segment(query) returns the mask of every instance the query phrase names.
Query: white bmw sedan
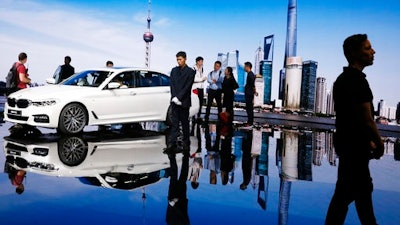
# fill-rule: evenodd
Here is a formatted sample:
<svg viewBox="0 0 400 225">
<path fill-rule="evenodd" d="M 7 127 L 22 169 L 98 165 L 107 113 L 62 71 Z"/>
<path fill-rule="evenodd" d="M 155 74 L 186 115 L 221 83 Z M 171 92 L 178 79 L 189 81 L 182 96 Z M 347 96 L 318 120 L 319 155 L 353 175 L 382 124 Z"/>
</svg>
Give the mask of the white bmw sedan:
<svg viewBox="0 0 400 225">
<path fill-rule="evenodd" d="M 55 128 L 59 131 L 66 134 L 73 134 L 81 132 L 86 125 L 100 125 L 119 124 L 152 121 L 166 121 L 168 108 L 170 104 L 170 88 L 169 76 L 162 73 L 145 69 L 131 68 L 102 68 L 83 71 L 74 75 L 57 85 L 48 85 L 24 89 L 16 92 L 9 96 L 5 105 L 4 116 L 6 121 L 40 127 Z M 194 115 L 199 109 L 199 103 L 197 95 L 192 91 L 190 115 Z"/>
</svg>

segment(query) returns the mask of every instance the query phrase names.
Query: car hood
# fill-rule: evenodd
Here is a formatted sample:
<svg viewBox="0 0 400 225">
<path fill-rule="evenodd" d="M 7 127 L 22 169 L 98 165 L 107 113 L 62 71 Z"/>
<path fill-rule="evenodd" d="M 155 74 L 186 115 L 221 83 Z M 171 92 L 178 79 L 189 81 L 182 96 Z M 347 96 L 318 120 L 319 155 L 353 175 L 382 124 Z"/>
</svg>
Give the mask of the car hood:
<svg viewBox="0 0 400 225">
<path fill-rule="evenodd" d="M 98 90 L 98 88 L 94 87 L 71 86 L 67 85 L 47 85 L 43 86 L 35 87 L 23 89 L 10 95 L 11 98 L 24 99 L 41 99 L 58 98 L 61 96 L 65 97 L 66 96 L 72 96 L 79 94 L 81 97 L 83 92 L 86 93 L 94 92 Z"/>
</svg>

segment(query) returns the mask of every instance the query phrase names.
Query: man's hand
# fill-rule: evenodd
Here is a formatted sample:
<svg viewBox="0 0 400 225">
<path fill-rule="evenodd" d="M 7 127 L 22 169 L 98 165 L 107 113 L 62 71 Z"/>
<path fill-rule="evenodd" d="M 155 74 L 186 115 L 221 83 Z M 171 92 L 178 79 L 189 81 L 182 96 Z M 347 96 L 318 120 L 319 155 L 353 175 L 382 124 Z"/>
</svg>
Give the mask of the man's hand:
<svg viewBox="0 0 400 225">
<path fill-rule="evenodd" d="M 178 106 L 182 105 L 182 102 L 180 101 L 179 100 L 177 97 L 173 97 L 171 101 L 177 105 L 180 105 Z"/>
<path fill-rule="evenodd" d="M 381 140 L 379 143 L 376 143 L 372 141 L 370 142 L 371 152 L 371 158 L 375 159 L 379 159 L 383 156 L 384 152 L 384 144 Z"/>
</svg>

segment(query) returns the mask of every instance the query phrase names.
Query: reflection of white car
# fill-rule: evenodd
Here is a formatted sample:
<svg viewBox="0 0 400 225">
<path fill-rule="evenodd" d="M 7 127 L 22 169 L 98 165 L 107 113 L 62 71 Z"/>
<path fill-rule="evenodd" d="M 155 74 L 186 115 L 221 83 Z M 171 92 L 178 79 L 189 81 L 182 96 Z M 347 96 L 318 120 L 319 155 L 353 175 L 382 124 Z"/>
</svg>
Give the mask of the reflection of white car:
<svg viewBox="0 0 400 225">
<path fill-rule="evenodd" d="M 118 124 L 151 121 L 167 121 L 167 110 L 170 103 L 170 97 L 169 76 L 161 73 L 144 69 L 126 68 L 102 68 L 83 71 L 72 76 L 58 85 L 50 85 L 24 89 L 10 95 L 5 106 L 5 120 L 16 123 L 49 128 L 57 128 L 59 132 L 72 134 L 81 132 L 86 125 L 97 125 Z M 190 110 L 190 115 L 194 115 L 199 109 L 198 97 L 192 91 L 192 106 Z"/>
<path fill-rule="evenodd" d="M 33 140 L 28 140 L 25 138 L 20 138 L 4 137 L 4 150 L 6 157 L 6 162 L 15 168 L 25 170 L 29 173 L 36 173 L 50 176 L 67 177 L 79 177 L 82 182 L 110 188 L 131 189 L 135 188 L 139 185 L 143 186 L 146 182 L 153 183 L 159 180 L 162 176 L 162 172 L 166 170 L 170 167 L 168 156 L 162 153 L 163 148 L 165 148 L 165 135 L 161 135 L 155 132 L 147 131 L 141 131 L 134 134 L 127 134 L 108 132 L 89 132 L 82 136 L 69 136 L 61 137 L 54 135 L 45 135 Z M 182 154 L 178 154 L 176 160 L 181 161 Z"/>
</svg>

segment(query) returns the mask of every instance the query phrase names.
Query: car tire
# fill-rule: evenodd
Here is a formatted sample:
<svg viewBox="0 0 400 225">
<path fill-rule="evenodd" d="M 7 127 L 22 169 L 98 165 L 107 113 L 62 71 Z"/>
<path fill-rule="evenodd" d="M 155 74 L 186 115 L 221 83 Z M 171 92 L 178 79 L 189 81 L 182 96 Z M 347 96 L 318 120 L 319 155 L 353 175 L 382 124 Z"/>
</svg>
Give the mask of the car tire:
<svg viewBox="0 0 400 225">
<path fill-rule="evenodd" d="M 82 132 L 87 123 L 88 119 L 87 111 L 86 110 L 81 104 L 76 103 L 73 103 L 66 105 L 61 112 L 59 117 L 59 121 L 57 131 L 58 131 L 65 134 L 76 134 Z"/>
<path fill-rule="evenodd" d="M 88 149 L 87 143 L 82 138 L 74 136 L 70 136 L 66 137 L 62 137 L 59 141 L 58 144 L 58 154 L 61 162 L 66 165 L 72 167 L 78 166 L 79 165 L 85 160 L 87 155 Z"/>
</svg>

